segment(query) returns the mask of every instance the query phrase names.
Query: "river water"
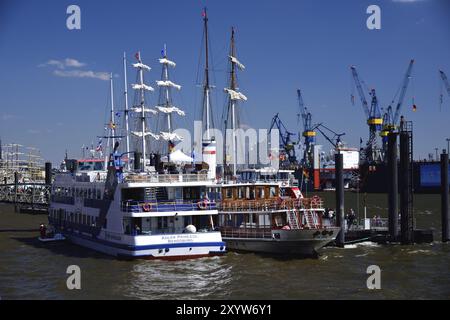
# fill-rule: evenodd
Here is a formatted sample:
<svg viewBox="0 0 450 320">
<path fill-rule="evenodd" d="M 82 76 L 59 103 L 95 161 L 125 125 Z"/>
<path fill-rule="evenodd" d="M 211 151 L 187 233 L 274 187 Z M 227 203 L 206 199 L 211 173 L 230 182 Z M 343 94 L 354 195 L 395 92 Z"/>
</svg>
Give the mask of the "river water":
<svg viewBox="0 0 450 320">
<path fill-rule="evenodd" d="M 46 216 L 14 213 L 12 206 L 0 205 L 0 299 L 7 299 L 450 299 L 450 244 L 440 244 L 440 199 L 438 195 L 415 195 L 415 216 L 418 228 L 435 228 L 435 242 L 431 244 L 406 246 L 397 245 L 385 246 L 368 243 L 347 246 L 343 249 L 337 248 L 323 248 L 318 259 L 287 259 L 249 253 L 241 254 L 229 252 L 226 256 L 174 262 L 138 260 L 134 261 L 122 261 L 67 243 L 42 244 L 37 240 L 38 232 L 28 229 L 37 229 L 39 224 L 46 221 Z M 387 195 L 371 194 L 365 196 L 348 192 L 346 196 L 346 209 L 352 208 L 361 214 L 364 201 L 367 205 L 367 216 L 387 215 Z M 69 265 L 78 265 L 81 269 L 81 290 L 68 290 L 66 284 L 67 277 L 66 270 Z M 366 280 L 369 276 L 366 272 L 369 265 L 378 265 L 381 269 L 381 290 L 367 290 Z M 333 207 L 335 193 L 322 193 L 326 206 Z"/>
</svg>

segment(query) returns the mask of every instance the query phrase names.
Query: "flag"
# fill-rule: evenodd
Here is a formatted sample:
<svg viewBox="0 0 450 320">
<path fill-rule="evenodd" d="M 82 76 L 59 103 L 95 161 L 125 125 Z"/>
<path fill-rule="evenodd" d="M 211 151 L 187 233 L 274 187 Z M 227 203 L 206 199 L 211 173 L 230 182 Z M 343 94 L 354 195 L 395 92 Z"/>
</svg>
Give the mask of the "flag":
<svg viewBox="0 0 450 320">
<path fill-rule="evenodd" d="M 412 108 L 413 112 L 416 112 L 417 110 L 417 106 L 414 104 Z"/>
<path fill-rule="evenodd" d="M 98 142 L 98 144 L 96 148 L 97 153 L 98 152 L 102 150 L 102 138 L 100 138 Z"/>
<path fill-rule="evenodd" d="M 206 9 L 202 10 L 202 17 L 205 18 L 206 16 L 206 10 L 204 10 Z"/>
<path fill-rule="evenodd" d="M 139 62 L 140 60 L 140 54 L 138 51 L 135 55 L 136 58 Z"/>
</svg>

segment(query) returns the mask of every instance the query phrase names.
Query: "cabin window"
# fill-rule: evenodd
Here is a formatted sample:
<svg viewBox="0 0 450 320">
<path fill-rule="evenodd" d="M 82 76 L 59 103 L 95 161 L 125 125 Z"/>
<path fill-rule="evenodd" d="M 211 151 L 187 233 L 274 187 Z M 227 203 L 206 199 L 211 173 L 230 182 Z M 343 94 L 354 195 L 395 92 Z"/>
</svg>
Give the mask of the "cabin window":
<svg viewBox="0 0 450 320">
<path fill-rule="evenodd" d="M 243 199 L 244 197 L 244 189 L 243 187 L 239 187 L 238 189 L 238 193 L 237 195 L 238 199 Z"/>
<path fill-rule="evenodd" d="M 168 228 L 168 217 L 158 217 L 158 229 L 164 229 Z"/>
<path fill-rule="evenodd" d="M 271 198 L 275 197 L 276 195 L 276 187 L 272 187 L 274 186 L 270 187 L 269 194 Z"/>
<path fill-rule="evenodd" d="M 258 188 L 258 196 L 260 199 L 264 199 L 265 197 L 265 195 L 264 188 Z"/>
</svg>

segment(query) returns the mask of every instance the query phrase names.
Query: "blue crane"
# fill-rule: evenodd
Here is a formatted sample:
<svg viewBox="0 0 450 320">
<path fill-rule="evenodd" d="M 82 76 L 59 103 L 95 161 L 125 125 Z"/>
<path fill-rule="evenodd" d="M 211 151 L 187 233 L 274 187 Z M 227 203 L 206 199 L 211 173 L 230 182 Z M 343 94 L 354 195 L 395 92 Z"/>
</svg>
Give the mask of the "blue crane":
<svg viewBox="0 0 450 320">
<path fill-rule="evenodd" d="M 396 106 L 395 113 L 393 113 L 392 105 L 395 103 L 396 94 L 391 102 L 391 104 L 387 107 L 386 111 L 383 116 L 383 128 L 380 134 L 383 138 L 383 145 L 385 146 L 387 142 L 387 137 L 389 133 L 397 129 L 401 109 L 410 80 L 414 63 L 414 59 L 412 59 L 409 64 L 402 83 L 401 86 L 399 98 Z"/>
<path fill-rule="evenodd" d="M 378 104 L 378 100 L 376 94 L 375 89 L 371 89 L 369 93 L 371 97 L 371 103 L 370 108 L 365 96 L 364 91 L 362 87 L 360 79 L 355 66 L 351 66 L 351 70 L 355 83 L 366 117 L 369 128 L 369 139 L 365 148 L 364 153 L 366 162 L 370 162 L 369 163 L 378 161 L 379 157 L 380 151 L 377 145 L 377 133 L 381 130 L 383 122 L 380 109 Z"/>
<path fill-rule="evenodd" d="M 445 73 L 441 70 L 439 70 L 440 76 L 445 87 L 450 98 L 450 84 L 448 79 Z M 440 96 L 441 103 L 442 105 L 443 97 L 442 92 Z"/>
<path fill-rule="evenodd" d="M 297 134 L 288 131 L 286 127 L 281 120 L 278 113 L 272 119 L 269 131 L 269 136 L 274 128 L 278 129 L 280 141 L 279 140 L 280 155 L 281 165 L 290 164 L 296 165 L 297 161 L 295 151 L 295 142 L 291 139 Z"/>
<path fill-rule="evenodd" d="M 312 147 L 315 141 L 316 133 L 312 127 L 312 116 L 304 104 L 300 88 L 299 90 L 298 88 L 297 93 L 299 105 L 299 112 L 297 115 L 299 123 L 300 118 L 302 118 L 303 128 L 302 136 L 304 137 L 304 141 L 305 149 L 303 159 L 303 164 L 308 167 L 310 167 L 312 160 Z"/>
</svg>

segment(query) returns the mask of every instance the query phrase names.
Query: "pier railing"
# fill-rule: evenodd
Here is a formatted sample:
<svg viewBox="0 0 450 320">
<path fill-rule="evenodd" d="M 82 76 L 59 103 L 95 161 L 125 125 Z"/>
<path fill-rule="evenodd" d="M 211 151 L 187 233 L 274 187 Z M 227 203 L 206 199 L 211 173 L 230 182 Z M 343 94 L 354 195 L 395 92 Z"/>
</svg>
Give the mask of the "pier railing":
<svg viewBox="0 0 450 320">
<path fill-rule="evenodd" d="M 137 174 L 130 174 L 124 177 L 124 182 L 129 183 L 167 183 L 190 182 L 208 182 L 213 180 L 208 179 L 207 174 L 160 174 L 154 173 L 156 174 L 143 174 L 145 175 Z"/>
<path fill-rule="evenodd" d="M 50 193 L 51 186 L 43 183 L 21 183 L 17 184 L 6 184 L 0 185 L 0 202 L 9 203 L 37 205 L 48 205 Z"/>
<path fill-rule="evenodd" d="M 124 212 L 134 213 L 149 212 L 164 212 L 187 211 L 210 210 L 216 210 L 217 206 L 216 202 L 213 202 L 201 200 L 193 200 L 189 201 L 177 200 L 172 201 L 150 201 L 146 202 L 142 201 L 126 201 L 122 202 L 121 206 L 121 210 Z"/>
</svg>

